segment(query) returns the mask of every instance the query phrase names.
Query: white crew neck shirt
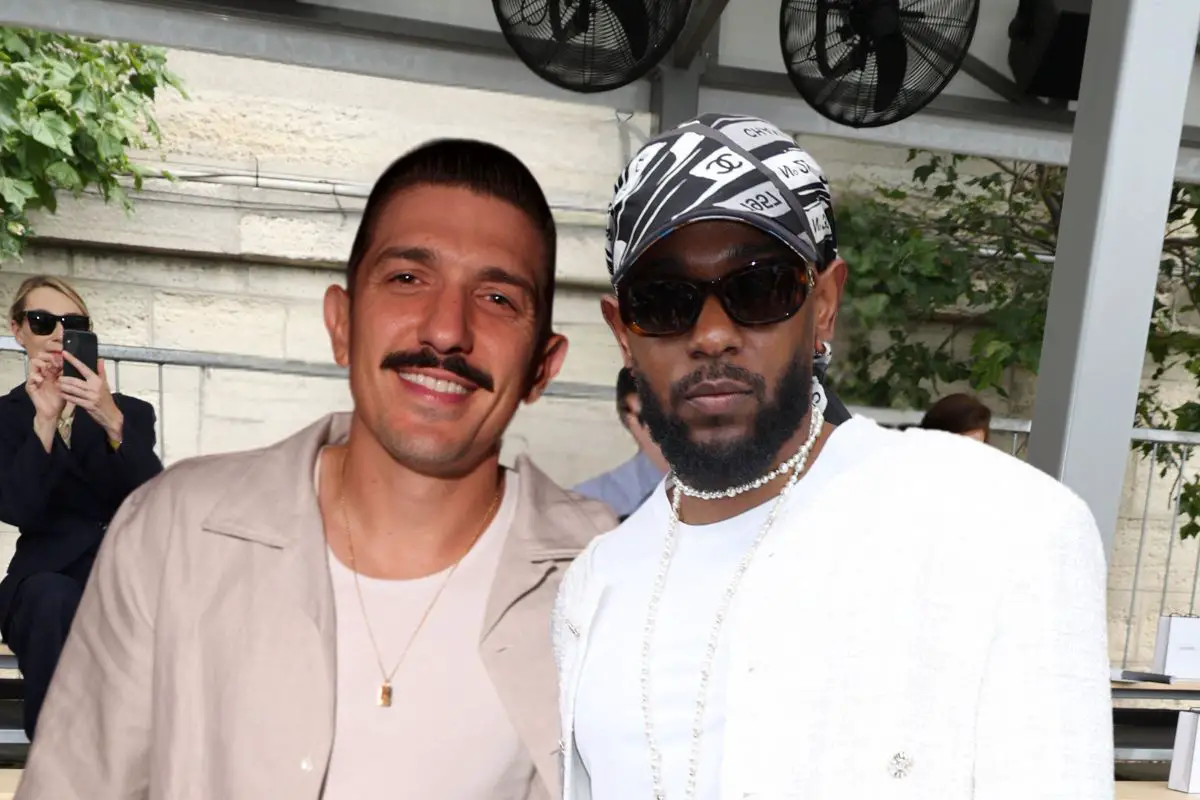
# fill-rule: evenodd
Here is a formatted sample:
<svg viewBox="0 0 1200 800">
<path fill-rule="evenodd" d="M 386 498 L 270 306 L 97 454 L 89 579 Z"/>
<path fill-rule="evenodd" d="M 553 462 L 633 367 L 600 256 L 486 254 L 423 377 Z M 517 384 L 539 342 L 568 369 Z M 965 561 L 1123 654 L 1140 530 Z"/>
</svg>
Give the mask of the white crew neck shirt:
<svg viewBox="0 0 1200 800">
<path fill-rule="evenodd" d="M 653 797 L 649 750 L 646 739 L 641 696 L 642 644 L 646 613 L 669 524 L 670 504 L 663 484 L 620 528 L 601 539 L 593 555 L 592 569 L 607 590 L 592 625 L 575 704 L 575 742 L 590 779 L 592 800 L 624 800 Z M 698 526 L 681 524 L 667 581 L 660 603 L 651 659 L 651 709 L 667 799 L 684 798 L 702 663 L 717 611 L 736 569 L 771 511 L 774 499 L 723 522 Z M 785 502 L 793 509 L 820 502 L 822 485 L 865 456 L 879 441 L 874 423 L 857 417 L 836 428 L 809 472 L 796 485 Z M 715 800 L 719 795 L 729 661 L 728 617 L 719 641 L 707 694 L 697 781 L 696 800 Z"/>
<path fill-rule="evenodd" d="M 392 680 L 392 706 L 382 708 L 375 703 L 383 678 L 355 587 L 354 573 L 330 551 L 328 557 L 334 593 L 337 635 L 335 734 L 322 800 L 524 800 L 533 781 L 538 780 L 533 762 L 516 732 L 480 658 L 479 645 L 487 599 L 515 513 L 518 495 L 518 475 L 508 470 L 504 496 L 495 517 L 446 584 L 448 570 L 416 580 L 387 580 L 358 576 L 363 600 L 386 670 L 391 670 L 440 586 L 446 585 Z"/>
</svg>

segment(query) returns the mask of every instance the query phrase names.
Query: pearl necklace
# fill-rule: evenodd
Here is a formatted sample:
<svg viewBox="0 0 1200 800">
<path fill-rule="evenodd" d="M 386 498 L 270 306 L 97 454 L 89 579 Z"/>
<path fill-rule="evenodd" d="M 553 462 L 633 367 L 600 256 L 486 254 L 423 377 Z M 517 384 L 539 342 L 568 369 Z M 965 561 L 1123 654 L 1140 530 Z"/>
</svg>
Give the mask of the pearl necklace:
<svg viewBox="0 0 1200 800">
<path fill-rule="evenodd" d="M 681 494 L 705 500 L 711 500 L 734 497 L 749 491 L 760 488 L 799 466 L 803 470 L 803 461 L 808 457 L 808 450 L 803 447 L 797 453 L 770 472 L 750 482 L 737 486 L 721 490 L 709 491 L 695 489 L 682 482 L 677 476 L 673 476 L 673 484 Z M 817 419 L 819 412 L 813 415 L 813 420 Z M 812 442 L 810 433 L 810 440 L 806 443 L 806 447 Z"/>
<path fill-rule="evenodd" d="M 641 652 L 641 700 L 645 734 L 650 755 L 654 800 L 666 800 L 662 772 L 662 754 L 655 735 L 651 705 L 651 686 L 650 675 L 651 653 L 658 611 L 676 544 L 680 522 L 679 510 L 684 493 L 710 500 L 719 497 L 732 497 L 763 485 L 790 471 L 792 475 L 777 498 L 756 537 L 740 561 L 723 596 L 711 629 L 700 671 L 700 681 L 691 733 L 692 738 L 685 795 L 690 800 L 696 796 L 699 763 L 709 682 L 726 614 L 759 547 L 769 531 L 790 489 L 796 484 L 819 437 L 824 422 L 822 408 L 814 407 L 811 413 L 809 437 L 796 454 L 770 473 L 754 481 L 732 489 L 714 493 L 698 493 L 675 479 L 669 528 L 648 607 Z"/>
</svg>

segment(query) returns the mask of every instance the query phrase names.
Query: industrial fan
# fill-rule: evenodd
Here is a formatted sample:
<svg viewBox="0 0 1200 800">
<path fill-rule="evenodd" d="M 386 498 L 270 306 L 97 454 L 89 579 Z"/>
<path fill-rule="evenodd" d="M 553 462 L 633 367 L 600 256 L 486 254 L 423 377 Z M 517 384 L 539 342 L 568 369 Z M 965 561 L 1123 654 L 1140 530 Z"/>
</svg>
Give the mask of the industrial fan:
<svg viewBox="0 0 1200 800">
<path fill-rule="evenodd" d="M 545 80 L 572 91 L 588 93 L 614 89 L 635 81 L 653 68 L 673 45 L 683 29 L 692 0 L 493 0 L 494 9 L 501 29 L 509 45 L 530 69 Z"/>
<path fill-rule="evenodd" d="M 788 75 L 803 98 L 822 115 L 838 123 L 857 128 L 882 126 L 902 120 L 924 107 L 946 87 L 966 58 L 974 33 L 979 11 L 980 0 L 783 0 L 780 21 L 780 39 Z"/>
</svg>

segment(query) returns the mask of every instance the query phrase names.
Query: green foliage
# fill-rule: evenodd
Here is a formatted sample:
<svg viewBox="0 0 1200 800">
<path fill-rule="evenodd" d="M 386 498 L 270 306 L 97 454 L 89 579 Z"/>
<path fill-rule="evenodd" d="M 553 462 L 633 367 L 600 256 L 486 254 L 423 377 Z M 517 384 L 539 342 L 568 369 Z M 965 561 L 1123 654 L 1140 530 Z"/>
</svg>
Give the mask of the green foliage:
<svg viewBox="0 0 1200 800">
<path fill-rule="evenodd" d="M 143 176 L 126 153 L 160 141 L 160 131 L 150 111 L 157 92 L 164 87 L 183 92 L 179 79 L 167 70 L 165 53 L 161 49 L 10 28 L 0 28 L 0 262 L 19 256 L 33 233 L 27 215 L 36 210 L 56 211 L 56 192 L 66 191 L 78 196 L 89 188 L 129 209 L 131 204 L 120 179 L 131 176 L 134 189 L 141 189 Z"/>
<path fill-rule="evenodd" d="M 966 380 L 975 391 L 993 390 L 1006 397 L 1013 374 L 1037 372 L 1066 177 L 1065 168 L 913 151 L 908 158 L 914 165 L 912 182 L 904 187 L 878 186 L 873 192 L 842 197 L 838 211 L 839 247 L 851 266 L 847 286 L 847 341 L 834 378 L 847 401 L 880 406 L 922 408 L 928 405 L 941 384 Z M 1161 401 L 1160 383 L 1169 371 L 1185 370 L 1200 385 L 1200 330 L 1195 326 L 1200 300 L 1200 186 L 1177 185 L 1173 188 L 1147 348 L 1153 367 L 1151 380 L 1140 394 L 1135 425 L 1200 432 L 1200 403 L 1189 401 L 1170 408 Z M 1163 475 L 1175 471 L 1186 537 L 1200 534 L 1200 478 L 1182 478 L 1182 447 L 1159 447 L 1157 463 Z"/>
</svg>

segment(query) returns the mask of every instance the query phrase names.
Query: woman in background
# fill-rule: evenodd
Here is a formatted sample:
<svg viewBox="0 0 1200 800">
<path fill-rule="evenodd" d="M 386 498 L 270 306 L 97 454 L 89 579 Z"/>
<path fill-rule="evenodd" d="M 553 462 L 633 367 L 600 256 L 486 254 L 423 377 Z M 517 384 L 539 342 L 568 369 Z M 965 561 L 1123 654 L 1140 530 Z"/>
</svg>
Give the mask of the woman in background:
<svg viewBox="0 0 1200 800">
<path fill-rule="evenodd" d="M 28 379 L 0 399 L 0 520 L 19 529 L 15 554 L 0 585 L 0 633 L 17 658 L 25 686 L 24 729 L 32 741 L 38 715 L 99 546 L 112 517 L 130 492 L 163 470 L 155 451 L 155 413 L 146 402 L 110 392 L 102 362 L 95 373 L 63 350 L 64 330 L 92 330 L 85 301 L 68 283 L 54 276 L 34 276 L 21 283 L 10 311 L 10 330 L 28 357 Z M 62 375 L 64 358 L 84 377 L 74 378 Z"/>
</svg>

